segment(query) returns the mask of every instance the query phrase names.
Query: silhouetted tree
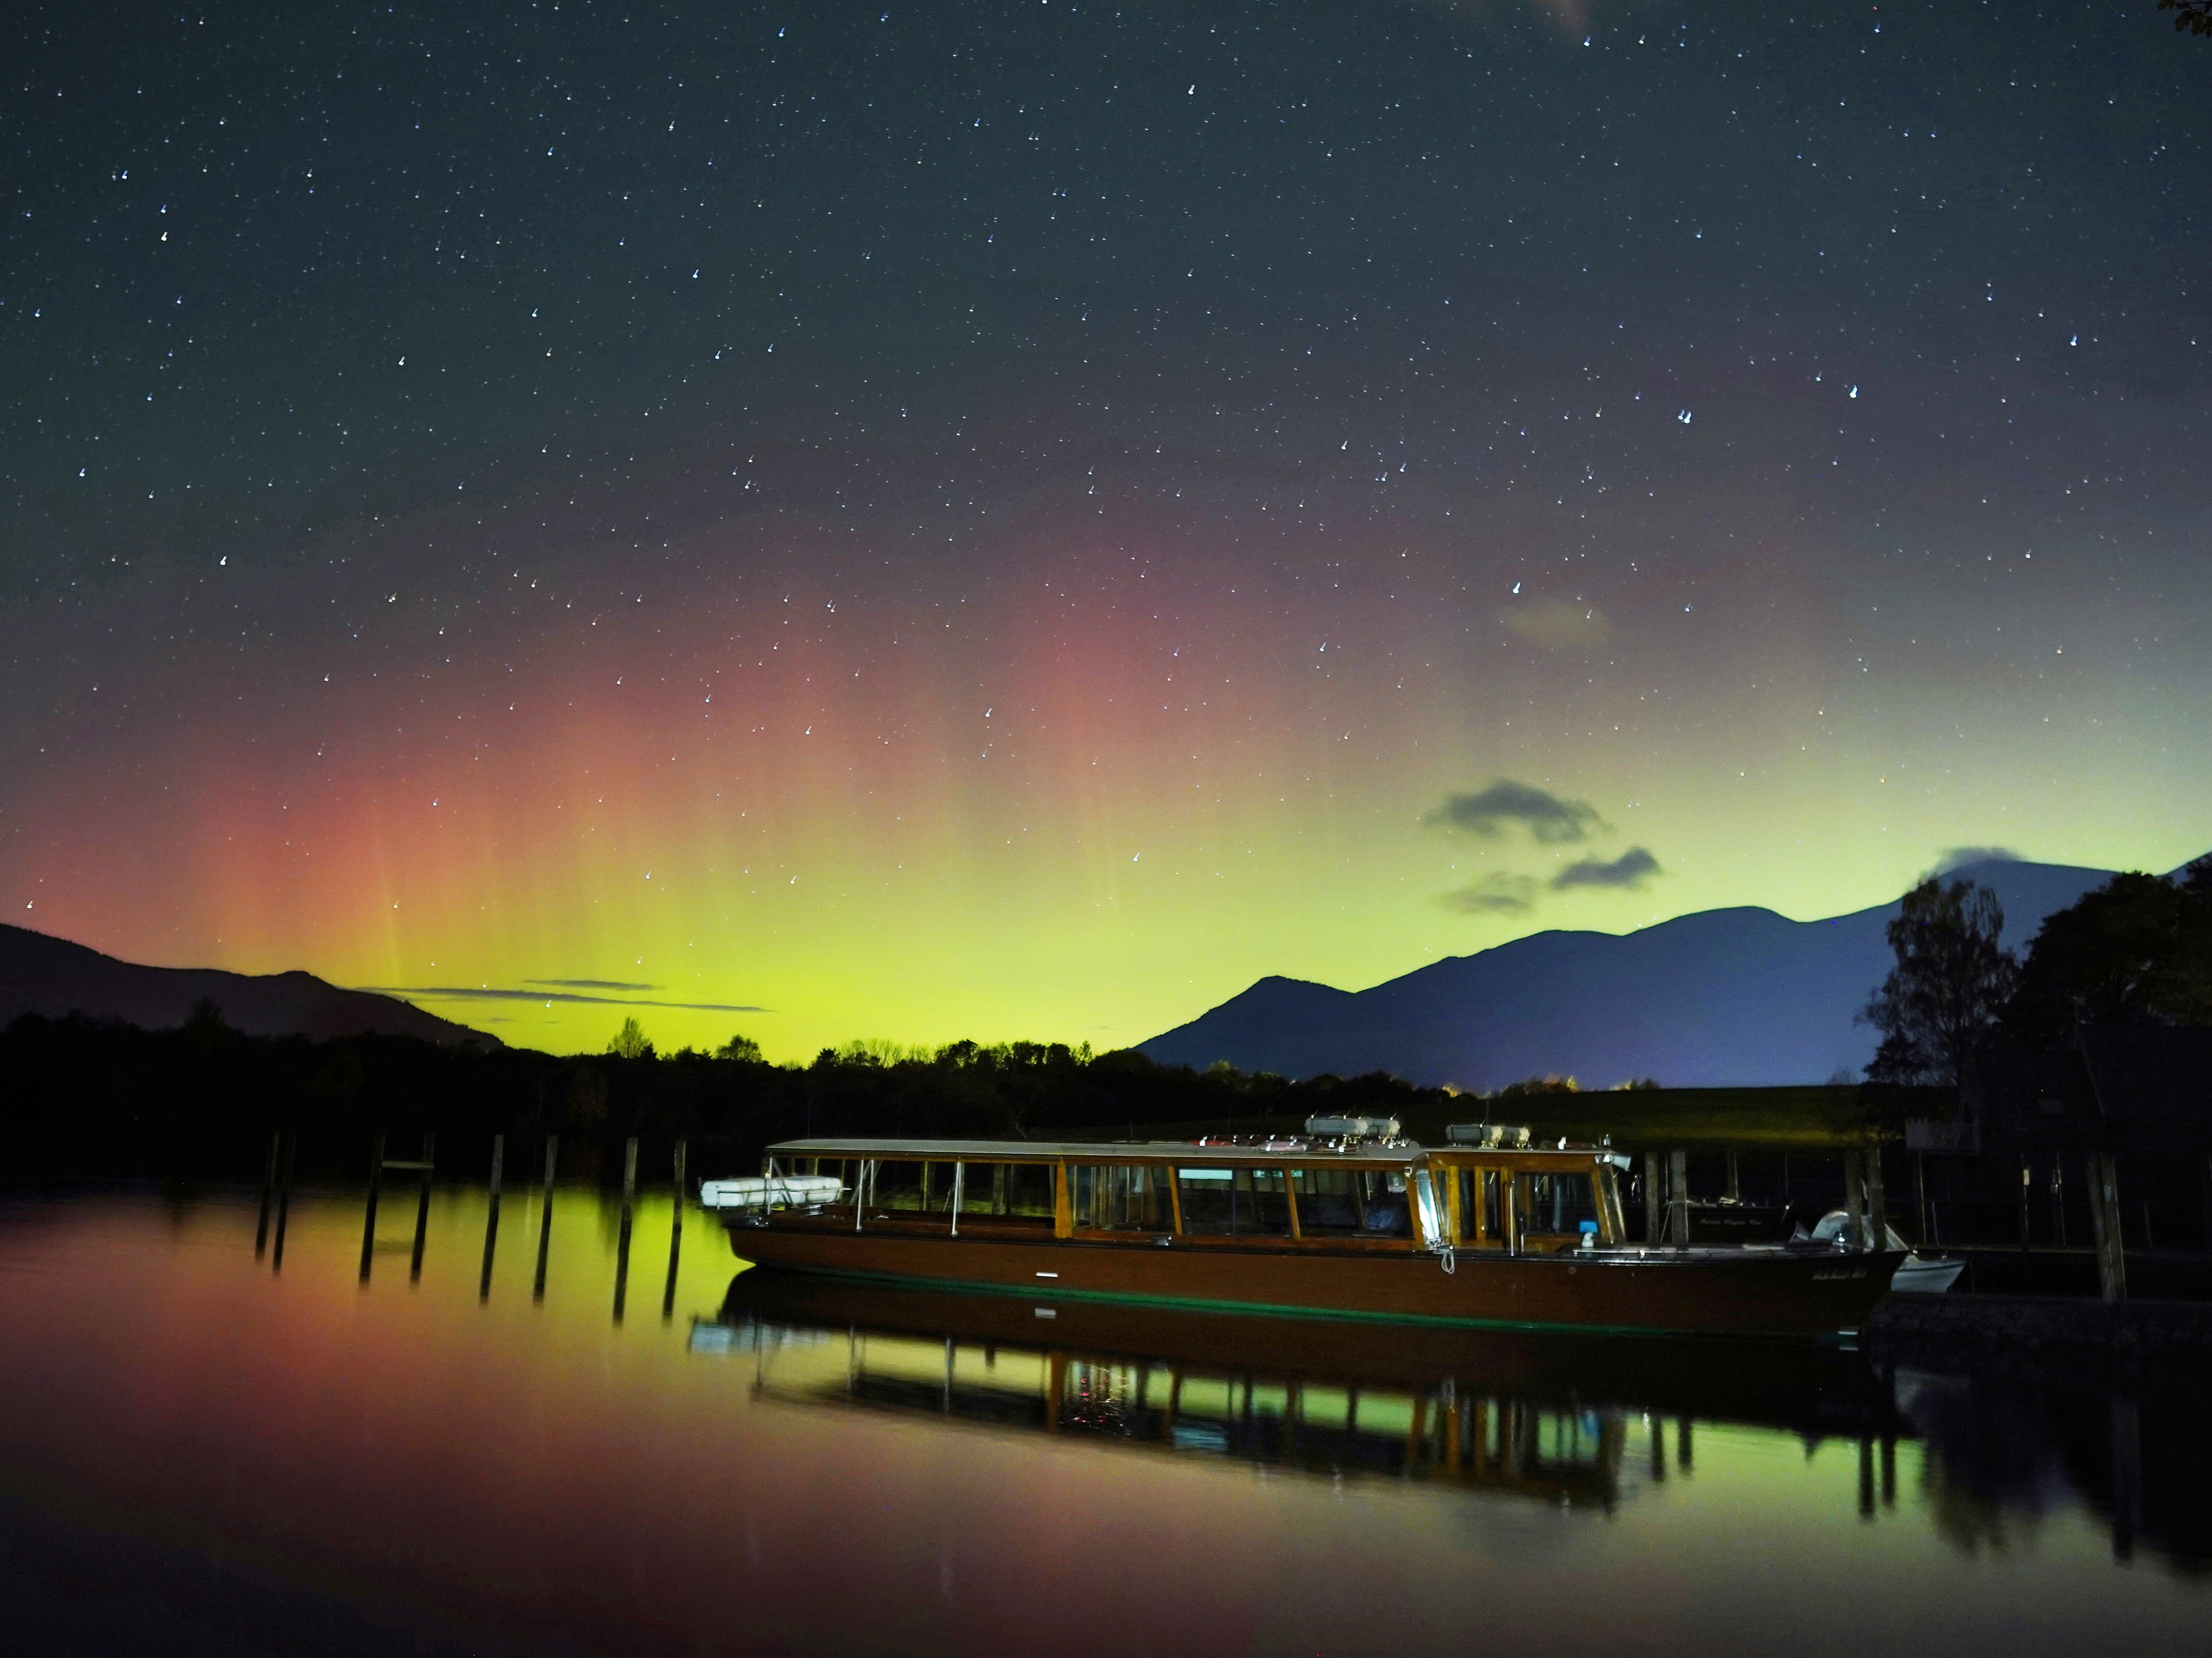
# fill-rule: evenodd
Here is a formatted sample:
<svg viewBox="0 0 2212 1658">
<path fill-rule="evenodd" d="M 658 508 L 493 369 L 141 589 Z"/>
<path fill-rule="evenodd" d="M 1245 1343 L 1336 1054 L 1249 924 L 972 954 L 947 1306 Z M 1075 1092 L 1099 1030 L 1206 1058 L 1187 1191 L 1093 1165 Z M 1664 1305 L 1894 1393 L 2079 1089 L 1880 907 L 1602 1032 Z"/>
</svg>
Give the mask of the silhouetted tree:
<svg viewBox="0 0 2212 1658">
<path fill-rule="evenodd" d="M 2017 965 L 2000 942 L 2005 917 L 1994 892 L 1964 879 L 1947 884 L 1931 876 L 1905 895 L 1899 914 L 1886 930 L 1897 963 L 1859 1017 L 1881 1032 L 1884 1038 L 1867 1074 L 1872 1082 L 1956 1084 L 1966 1057 L 1986 1037 L 2013 987 Z"/>
<path fill-rule="evenodd" d="M 759 1063 L 763 1060 L 762 1050 L 757 1041 L 740 1034 L 733 1033 L 727 1042 L 714 1051 L 713 1057 L 718 1060 Z"/>
<path fill-rule="evenodd" d="M 653 1058 L 656 1057 L 654 1046 L 647 1037 L 635 1015 L 626 1016 L 621 1029 L 609 1041 L 606 1051 L 610 1055 L 626 1059 Z"/>
<path fill-rule="evenodd" d="M 2176 13 L 2175 26 L 2177 32 L 2186 32 L 2200 37 L 2212 35 L 2212 0 L 2159 0 L 2158 9 L 2162 11 L 2171 10 Z"/>
<path fill-rule="evenodd" d="M 2194 863 L 2177 879 L 2124 873 L 2045 920 L 2029 947 L 2004 1018 L 2008 1031 L 2024 1042 L 2061 1046 L 2077 1026 L 2212 1025 L 2212 856 Z"/>
</svg>

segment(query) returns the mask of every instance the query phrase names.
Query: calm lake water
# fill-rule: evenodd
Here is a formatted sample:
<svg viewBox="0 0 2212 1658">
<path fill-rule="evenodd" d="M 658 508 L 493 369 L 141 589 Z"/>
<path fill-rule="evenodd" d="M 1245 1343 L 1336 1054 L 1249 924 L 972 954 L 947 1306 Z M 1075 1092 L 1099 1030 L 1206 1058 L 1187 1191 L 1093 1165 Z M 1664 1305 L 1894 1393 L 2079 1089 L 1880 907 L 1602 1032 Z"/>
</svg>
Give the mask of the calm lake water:
<svg viewBox="0 0 2212 1658">
<path fill-rule="evenodd" d="M 258 1194 L 113 1194 L 0 1203 L 0 1643 L 10 1653 L 2079 1653 L 2212 1650 L 2212 1539 L 2202 1387 L 2194 1378 L 1971 1380 L 1824 1350 L 1462 1335 L 846 1288 L 742 1271 L 719 1227 L 691 1213 L 672 1276 L 669 1198 L 639 1203 L 623 1277 L 620 1204 L 580 1191 L 506 1198 L 487 1286 L 483 1192 L 436 1192 L 414 1276 L 415 1193 L 387 1190 L 365 1283 L 359 1194 L 295 1197 L 280 1263 L 255 1251 Z"/>
</svg>

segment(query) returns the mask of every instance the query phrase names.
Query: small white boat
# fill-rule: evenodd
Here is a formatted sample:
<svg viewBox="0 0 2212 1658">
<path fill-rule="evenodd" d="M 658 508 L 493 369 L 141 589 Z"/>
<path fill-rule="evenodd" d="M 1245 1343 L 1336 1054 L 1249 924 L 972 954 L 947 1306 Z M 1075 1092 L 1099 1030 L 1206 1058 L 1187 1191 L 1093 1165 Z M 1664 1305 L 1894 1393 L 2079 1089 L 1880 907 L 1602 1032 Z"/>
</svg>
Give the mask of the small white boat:
<svg viewBox="0 0 2212 1658">
<path fill-rule="evenodd" d="M 1942 1293 L 1948 1290 L 1964 1271 L 1965 1261 L 1960 1257 L 1938 1254 L 1923 1254 L 1913 1249 L 1893 1227 L 1886 1228 L 1889 1249 L 1907 1252 L 1891 1282 L 1892 1291 L 1916 1293 Z M 1850 1236 L 1850 1216 L 1843 1210 L 1826 1213 L 1808 1236 L 1814 1241 L 1831 1242 Z"/>
</svg>

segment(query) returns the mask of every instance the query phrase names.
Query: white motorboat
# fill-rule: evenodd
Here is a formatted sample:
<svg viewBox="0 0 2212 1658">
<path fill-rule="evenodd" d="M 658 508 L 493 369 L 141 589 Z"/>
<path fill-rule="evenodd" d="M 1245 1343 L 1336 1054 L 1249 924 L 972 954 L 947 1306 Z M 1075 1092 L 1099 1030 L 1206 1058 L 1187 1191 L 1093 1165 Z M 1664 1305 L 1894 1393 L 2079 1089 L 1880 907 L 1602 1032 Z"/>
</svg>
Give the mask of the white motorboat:
<svg viewBox="0 0 2212 1658">
<path fill-rule="evenodd" d="M 1906 1252 L 1905 1259 L 1892 1279 L 1891 1289 L 1897 1292 L 1942 1293 L 1948 1290 L 1964 1271 L 1965 1261 L 1960 1257 L 1941 1254 L 1924 1254 L 1912 1248 L 1893 1226 L 1886 1229 L 1889 1249 Z M 1807 1236 L 1813 1241 L 1831 1242 L 1850 1239 L 1851 1227 L 1847 1211 L 1838 1210 L 1826 1213 Z"/>
</svg>

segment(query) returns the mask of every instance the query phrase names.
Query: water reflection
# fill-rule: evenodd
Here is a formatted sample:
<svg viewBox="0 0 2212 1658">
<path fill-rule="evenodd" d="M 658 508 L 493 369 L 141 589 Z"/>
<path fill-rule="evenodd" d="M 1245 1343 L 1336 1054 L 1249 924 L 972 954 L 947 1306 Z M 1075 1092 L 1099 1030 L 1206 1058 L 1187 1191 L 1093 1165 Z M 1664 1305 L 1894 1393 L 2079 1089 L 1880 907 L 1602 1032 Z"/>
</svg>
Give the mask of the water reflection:
<svg viewBox="0 0 2212 1658">
<path fill-rule="evenodd" d="M 1471 1627 L 1509 1647 L 1552 1641 L 1570 1611 L 1584 1644 L 1630 1651 L 1769 1652 L 1903 1642 L 1966 1654 L 2199 1643 L 2212 1595 L 2197 1381 L 1883 1368 L 1862 1355 L 1823 1349 L 1456 1332 L 913 1291 L 738 1270 L 719 1228 L 668 1197 L 544 1186 L 534 1149 L 511 1192 L 434 1188 L 425 1225 L 414 1179 L 387 1196 L 361 1280 L 365 1192 L 303 1192 L 210 1198 L 179 1192 L 0 1204 L 0 1619 L 14 1650 L 179 1650 L 273 1651 L 739 1651 L 1060 1652 L 1068 1629 L 1133 1649 L 1416 1654 L 1462 1649 Z M 617 1321 L 627 1207 L 633 1271 L 659 1277 L 662 1315 Z"/>
<path fill-rule="evenodd" d="M 1417 1478 L 1610 1512 L 1620 1498 L 1632 1423 L 1650 1446 L 1638 1484 L 1667 1478 L 1665 1417 L 1675 1417 L 1676 1472 L 1693 1466 L 1692 1414 L 1791 1429 L 1811 1441 L 1851 1434 L 1872 1454 L 1878 1440 L 1893 1501 L 1895 1440 L 1910 1430 L 1877 1378 L 1856 1356 L 1811 1346 L 1730 1345 L 1376 1326 L 1341 1321 L 1194 1313 L 882 1287 L 756 1271 L 736 1277 L 717 1319 L 691 1326 L 694 1355 L 750 1356 L 755 1397 L 769 1401 L 891 1412 L 1206 1455 L 1328 1476 Z"/>
</svg>

